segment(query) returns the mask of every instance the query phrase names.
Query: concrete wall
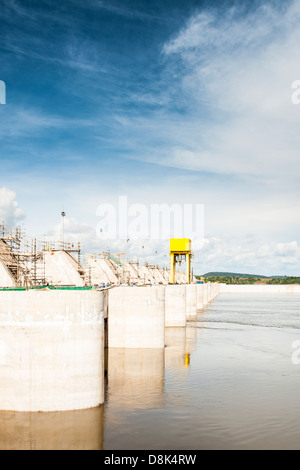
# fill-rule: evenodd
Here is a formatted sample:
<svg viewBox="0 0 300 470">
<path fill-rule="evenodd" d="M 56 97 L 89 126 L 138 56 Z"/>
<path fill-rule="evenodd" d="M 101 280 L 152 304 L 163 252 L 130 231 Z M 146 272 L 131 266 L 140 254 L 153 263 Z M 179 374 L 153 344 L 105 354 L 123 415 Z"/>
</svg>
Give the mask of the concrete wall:
<svg viewBox="0 0 300 470">
<path fill-rule="evenodd" d="M 220 293 L 260 293 L 264 294 L 275 293 L 300 293 L 300 285 L 260 285 L 256 284 L 252 285 L 232 285 L 220 284 Z"/>
<path fill-rule="evenodd" d="M 109 290 L 108 338 L 108 343 L 109 347 L 124 348 L 164 348 L 165 310 L 165 290 L 163 286 L 141 287 L 126 287 L 120 286 Z"/>
<path fill-rule="evenodd" d="M 104 401 L 104 333 L 103 306 L 103 293 L 94 291 L 31 291 L 0 292 L 0 375 L 1 379 L 0 396 L 0 409 L 16 411 L 54 411 L 84 409 L 97 406 Z"/>
<path fill-rule="evenodd" d="M 196 306 L 197 310 L 202 310 L 204 307 L 204 291 L 205 285 L 203 284 L 197 284 L 197 302 Z"/>
<path fill-rule="evenodd" d="M 197 285 L 195 284 L 190 284 L 185 286 L 186 288 L 186 315 L 188 320 L 191 319 L 196 318 L 197 312 Z"/>
<path fill-rule="evenodd" d="M 202 296 L 203 308 L 207 307 L 208 303 L 209 303 L 208 292 L 208 288 L 206 283 L 204 284 L 203 285 L 203 291 Z"/>
<path fill-rule="evenodd" d="M 165 327 L 184 327 L 186 324 L 186 286 L 182 285 L 169 285 L 165 287 Z"/>
</svg>

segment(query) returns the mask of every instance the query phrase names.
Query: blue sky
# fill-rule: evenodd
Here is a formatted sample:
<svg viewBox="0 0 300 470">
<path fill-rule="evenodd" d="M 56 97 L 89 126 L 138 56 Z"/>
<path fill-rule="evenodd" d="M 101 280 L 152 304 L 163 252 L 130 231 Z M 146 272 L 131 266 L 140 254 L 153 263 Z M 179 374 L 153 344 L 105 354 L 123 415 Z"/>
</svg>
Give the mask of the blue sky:
<svg viewBox="0 0 300 470">
<path fill-rule="evenodd" d="M 1 0 L 0 52 L 1 58 L 0 79 L 6 83 L 6 105 L 0 105 L 0 157 L 1 161 L 0 192 L 0 217 L 14 224 L 22 224 L 30 235 L 39 237 L 50 234 L 61 237 L 60 213 L 63 207 L 67 213 L 65 235 L 71 239 L 80 239 L 88 252 L 105 248 L 96 236 L 97 208 L 102 203 L 116 204 L 119 196 L 126 195 L 131 204 L 203 204 L 205 209 L 204 239 L 193 239 L 196 272 L 220 270 L 270 274 L 300 274 L 299 217 L 299 142 L 300 107 L 291 102 L 292 83 L 299 78 L 300 7 L 296 1 L 217 2 L 194 0 L 139 0 L 35 1 Z M 126 251 L 152 262 L 154 255 L 161 264 L 167 263 L 168 243 L 148 240 L 144 249 L 139 241 L 126 244 L 115 239 L 108 247 L 113 251 Z"/>
</svg>

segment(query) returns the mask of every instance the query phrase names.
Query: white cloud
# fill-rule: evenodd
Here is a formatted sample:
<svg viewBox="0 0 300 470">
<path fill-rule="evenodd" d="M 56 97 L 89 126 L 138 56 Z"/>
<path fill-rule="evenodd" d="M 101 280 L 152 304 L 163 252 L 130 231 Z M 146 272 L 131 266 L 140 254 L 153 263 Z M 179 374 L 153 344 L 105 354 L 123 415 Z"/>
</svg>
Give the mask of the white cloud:
<svg viewBox="0 0 300 470">
<path fill-rule="evenodd" d="M 278 263 L 278 261 L 283 264 L 295 265 L 299 262 L 300 258 L 300 248 L 298 245 L 297 241 L 293 241 L 288 243 L 273 243 L 266 245 L 261 246 L 258 252 L 258 256 L 263 259 L 270 263 Z"/>
<path fill-rule="evenodd" d="M 213 12 L 194 15 L 178 34 L 163 46 L 163 52 L 169 60 L 171 71 L 177 66 L 174 76 L 174 88 L 180 80 L 178 97 L 183 96 L 189 107 L 189 114 L 184 123 L 177 123 L 178 132 L 170 135 L 180 136 L 166 157 L 155 159 L 156 163 L 174 167 L 231 174 L 262 175 L 284 178 L 296 178 L 300 176 L 298 150 L 300 143 L 299 125 L 300 115 L 300 108 L 291 103 L 292 82 L 299 77 L 298 65 L 300 57 L 299 47 L 300 33 L 298 26 L 300 18 L 300 6 L 295 1 L 284 10 L 269 6 L 263 6 L 254 12 L 246 15 L 237 8 L 224 11 L 220 9 Z"/>
<path fill-rule="evenodd" d="M 21 208 L 20 209 L 16 197 L 16 193 L 13 191 L 3 186 L 0 190 L 0 221 L 3 221 L 12 226 L 17 225 L 25 216 L 25 215 Z"/>
<path fill-rule="evenodd" d="M 195 272 L 199 273 L 203 273 L 211 271 L 228 271 L 266 275 L 282 275 L 291 273 L 298 274 L 297 270 L 300 260 L 300 248 L 297 241 L 293 241 L 285 243 L 265 243 L 260 245 L 256 240 L 234 239 L 229 239 L 225 238 L 212 238 L 203 240 L 200 244 L 196 244 L 195 249 Z"/>
</svg>

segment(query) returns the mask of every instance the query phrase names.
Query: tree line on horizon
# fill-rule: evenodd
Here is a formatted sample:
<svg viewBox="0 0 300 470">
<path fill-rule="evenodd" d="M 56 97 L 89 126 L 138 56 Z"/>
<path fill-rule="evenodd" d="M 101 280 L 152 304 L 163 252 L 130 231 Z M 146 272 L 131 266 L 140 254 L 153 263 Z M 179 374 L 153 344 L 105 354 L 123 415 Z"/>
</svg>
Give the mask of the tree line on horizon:
<svg viewBox="0 0 300 470">
<path fill-rule="evenodd" d="M 204 279 L 205 282 L 217 282 L 227 284 L 300 284 L 300 277 L 294 276 L 276 276 L 270 277 L 255 275 L 246 274 L 224 273 L 208 273 L 201 276 L 197 275 L 195 276 L 197 280 Z"/>
</svg>

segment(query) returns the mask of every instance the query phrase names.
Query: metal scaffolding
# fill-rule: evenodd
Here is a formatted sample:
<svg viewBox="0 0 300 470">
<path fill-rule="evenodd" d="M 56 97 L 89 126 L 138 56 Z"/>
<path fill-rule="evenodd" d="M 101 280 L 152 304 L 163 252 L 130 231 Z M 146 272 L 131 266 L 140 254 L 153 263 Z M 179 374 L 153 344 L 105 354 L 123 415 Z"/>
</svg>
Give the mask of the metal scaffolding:
<svg viewBox="0 0 300 470">
<path fill-rule="evenodd" d="M 39 241 L 26 235 L 22 229 L 11 227 L 3 221 L 0 225 L 0 261 L 9 274 L 12 278 L 16 286 L 34 287 L 46 285 L 47 281 L 45 273 L 45 260 L 44 253 L 47 251 L 55 252 L 56 251 L 63 251 L 69 254 L 77 253 L 78 261 L 78 271 L 80 275 L 84 276 L 84 270 L 81 266 L 80 261 L 81 250 L 80 243 L 51 242 L 47 241 Z"/>
</svg>

